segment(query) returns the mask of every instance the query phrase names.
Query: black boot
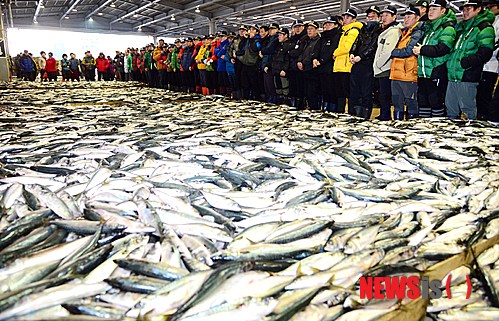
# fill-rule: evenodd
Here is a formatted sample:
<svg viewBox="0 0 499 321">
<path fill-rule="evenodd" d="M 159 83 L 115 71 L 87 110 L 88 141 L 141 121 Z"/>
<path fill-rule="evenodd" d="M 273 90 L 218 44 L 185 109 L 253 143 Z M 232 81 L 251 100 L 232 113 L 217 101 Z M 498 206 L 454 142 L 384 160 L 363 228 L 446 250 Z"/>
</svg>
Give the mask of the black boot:
<svg viewBox="0 0 499 321">
<path fill-rule="evenodd" d="M 294 97 L 288 97 L 288 105 L 292 107 L 296 107 L 296 98 Z"/>
<path fill-rule="evenodd" d="M 304 108 L 304 103 L 303 98 L 296 98 L 296 102 L 295 107 L 299 110 L 303 110 Z"/>
<path fill-rule="evenodd" d="M 357 106 L 353 106 L 354 116 L 362 117 L 363 111 L 363 110 L 362 106 L 361 106 L 355 105 Z"/>
<path fill-rule="evenodd" d="M 404 120 L 404 111 L 395 111 L 394 114 L 394 119 L 397 120 Z"/>
<path fill-rule="evenodd" d="M 329 102 L 328 107 L 327 111 L 329 112 L 336 113 L 338 110 L 338 104 L 333 103 L 330 103 Z"/>
<path fill-rule="evenodd" d="M 323 102 L 322 105 L 322 110 L 324 111 L 328 111 L 329 107 L 329 104 L 331 103 L 327 102 Z"/>
<path fill-rule="evenodd" d="M 339 98 L 338 101 L 338 105 L 337 112 L 340 113 L 345 113 L 346 103 L 346 98 Z"/>
<path fill-rule="evenodd" d="M 371 108 L 365 107 L 367 108 L 363 108 L 362 112 L 362 116 L 360 117 L 364 117 L 362 118 L 369 120 L 371 118 L 372 110 Z"/>
<path fill-rule="evenodd" d="M 408 113 L 406 117 L 407 119 L 408 120 L 417 118 L 420 116 L 417 114 L 410 114 Z"/>
<path fill-rule="evenodd" d="M 319 105 L 320 104 L 316 101 L 313 101 L 308 103 L 310 109 L 313 110 L 320 110 Z"/>
</svg>

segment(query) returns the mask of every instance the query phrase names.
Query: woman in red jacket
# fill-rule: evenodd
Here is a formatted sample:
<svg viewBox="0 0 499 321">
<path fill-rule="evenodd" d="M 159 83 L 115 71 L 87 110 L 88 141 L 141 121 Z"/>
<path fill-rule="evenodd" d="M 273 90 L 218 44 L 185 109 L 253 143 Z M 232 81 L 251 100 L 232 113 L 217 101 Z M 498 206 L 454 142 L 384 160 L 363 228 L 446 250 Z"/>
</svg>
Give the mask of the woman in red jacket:
<svg viewBox="0 0 499 321">
<path fill-rule="evenodd" d="M 105 81 L 109 80 L 108 79 L 108 70 L 110 65 L 109 61 L 102 52 L 101 52 L 96 60 L 96 66 L 98 73 L 98 81 L 104 80 Z"/>
<path fill-rule="evenodd" d="M 47 73 L 48 79 L 50 81 L 55 80 L 53 81 L 57 81 L 57 62 L 55 58 L 53 57 L 53 53 L 49 52 L 48 56 L 50 57 L 46 60 L 46 67 L 45 69 Z"/>
</svg>

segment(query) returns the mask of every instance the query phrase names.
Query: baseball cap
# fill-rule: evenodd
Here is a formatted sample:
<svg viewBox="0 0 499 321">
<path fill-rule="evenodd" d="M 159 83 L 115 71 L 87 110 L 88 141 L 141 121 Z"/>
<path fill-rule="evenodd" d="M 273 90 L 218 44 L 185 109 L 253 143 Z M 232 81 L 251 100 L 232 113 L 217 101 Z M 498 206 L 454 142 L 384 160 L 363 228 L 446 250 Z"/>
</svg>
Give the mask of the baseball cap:
<svg viewBox="0 0 499 321">
<path fill-rule="evenodd" d="M 243 30 L 248 31 L 249 27 L 248 29 L 248 26 L 244 25 L 241 25 L 239 28 L 239 30 Z"/>
<path fill-rule="evenodd" d="M 365 13 L 368 14 L 371 12 L 375 12 L 376 13 L 379 15 L 381 12 L 379 7 L 375 5 L 370 6 L 368 9 L 367 9 Z"/>
<path fill-rule="evenodd" d="M 339 17 L 333 16 L 329 16 L 324 23 L 331 23 L 340 24 L 340 22 L 338 18 Z"/>
<path fill-rule="evenodd" d="M 354 18 L 357 18 L 357 13 L 354 9 L 350 8 L 348 9 L 346 9 L 348 10 L 344 12 L 343 15 L 348 15 Z"/>
<path fill-rule="evenodd" d="M 279 30 L 276 32 L 279 34 L 284 34 L 289 36 L 289 30 L 287 28 L 283 28 Z"/>
<path fill-rule="evenodd" d="M 227 36 L 228 35 L 227 31 L 220 31 L 219 34 L 219 36 Z"/>
<path fill-rule="evenodd" d="M 293 20 L 292 27 L 299 26 L 303 26 L 305 25 L 303 21 L 301 20 L 295 20 L 294 22 Z"/>
<path fill-rule="evenodd" d="M 418 8 L 411 6 L 409 6 L 402 15 L 403 16 L 410 14 L 414 14 L 418 16 L 420 16 L 420 10 Z"/>
<path fill-rule="evenodd" d="M 174 43 L 179 43 L 182 41 L 179 39 L 175 39 Z"/>
<path fill-rule="evenodd" d="M 447 1 L 445 0 L 432 0 L 429 4 L 430 7 L 444 7 L 444 9 L 447 5 Z"/>
<path fill-rule="evenodd" d="M 279 30 L 280 28 L 279 24 L 275 23 L 271 23 L 269 26 L 269 29 L 275 29 Z"/>
<path fill-rule="evenodd" d="M 414 6 L 420 6 L 428 8 L 429 6 L 429 1 L 427 0 L 417 0 L 411 5 Z"/>
<path fill-rule="evenodd" d="M 478 7 L 482 6 L 482 1 L 480 0 L 467 0 L 464 4 L 460 6 L 460 10 L 467 6 L 474 6 Z"/>
<path fill-rule="evenodd" d="M 229 31 L 228 37 L 236 37 L 236 34 L 235 33 L 231 31 L 230 33 Z"/>
<path fill-rule="evenodd" d="M 381 11 L 381 13 L 386 12 L 390 13 L 394 15 L 398 14 L 397 13 L 397 11 L 396 7 L 395 7 L 391 5 L 388 5 L 384 7 Z"/>
<path fill-rule="evenodd" d="M 312 21 L 307 22 L 307 27 L 311 26 L 318 29 L 319 28 L 319 24 L 316 22 L 312 20 Z"/>
</svg>

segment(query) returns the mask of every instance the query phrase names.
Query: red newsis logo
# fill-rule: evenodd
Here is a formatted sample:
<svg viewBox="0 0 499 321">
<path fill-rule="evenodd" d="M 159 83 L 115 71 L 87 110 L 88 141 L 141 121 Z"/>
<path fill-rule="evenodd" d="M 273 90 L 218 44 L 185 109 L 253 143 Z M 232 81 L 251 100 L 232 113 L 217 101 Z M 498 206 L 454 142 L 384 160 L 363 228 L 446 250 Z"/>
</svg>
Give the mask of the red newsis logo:
<svg viewBox="0 0 499 321">
<path fill-rule="evenodd" d="M 381 276 L 377 277 L 360 277 L 360 299 L 396 299 L 401 300 L 406 298 L 415 299 L 421 297 L 425 299 L 437 299 L 442 297 L 441 280 L 431 280 L 427 277 L 420 278 L 416 276 Z M 451 288 L 451 275 L 449 275 L 446 282 L 445 290 L 448 298 L 452 299 Z M 468 287 L 466 296 L 466 300 L 470 298 L 472 286 L 470 277 L 466 276 Z"/>
</svg>

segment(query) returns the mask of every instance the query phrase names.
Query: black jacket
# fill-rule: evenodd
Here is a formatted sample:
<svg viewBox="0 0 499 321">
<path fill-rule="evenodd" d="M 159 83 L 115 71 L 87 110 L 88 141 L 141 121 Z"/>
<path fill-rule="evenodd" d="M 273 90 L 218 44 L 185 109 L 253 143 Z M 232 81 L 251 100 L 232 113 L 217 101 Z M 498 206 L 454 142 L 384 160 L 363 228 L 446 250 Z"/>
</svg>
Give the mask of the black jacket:
<svg viewBox="0 0 499 321">
<path fill-rule="evenodd" d="M 341 27 L 326 31 L 321 34 L 321 37 L 314 49 L 315 53 L 314 54 L 316 58 L 320 63 L 320 65 L 317 69 L 319 73 L 325 74 L 332 74 L 333 70 L 333 52 L 337 49 L 342 32 Z"/>
<path fill-rule="evenodd" d="M 298 71 L 297 64 L 298 61 L 298 57 L 302 54 L 304 47 L 305 40 L 308 39 L 306 32 L 302 32 L 301 34 L 297 35 L 293 35 L 290 39 L 290 41 L 292 48 L 289 53 L 290 59 L 290 71 Z"/>
<path fill-rule="evenodd" d="M 361 59 L 360 63 L 365 63 L 372 64 L 376 53 L 379 35 L 382 33 L 383 29 L 381 24 L 368 24 L 362 28 L 359 36 L 356 40 L 350 52 L 352 54 L 355 56 L 359 56 Z"/>
<path fill-rule="evenodd" d="M 279 43 L 272 57 L 271 62 L 272 70 L 275 75 L 279 75 L 281 71 L 285 71 L 287 73 L 290 67 L 290 58 L 289 53 L 294 47 L 290 40 L 286 40 L 285 42 Z"/>
<path fill-rule="evenodd" d="M 315 48 L 317 45 L 320 39 L 320 35 L 318 35 L 314 38 L 309 38 L 308 36 L 304 42 L 303 50 L 302 54 L 298 57 L 298 62 L 302 62 L 303 66 L 303 71 L 310 71 L 314 69 L 313 66 L 312 62 L 315 58 L 316 60 L 315 52 Z"/>
</svg>

